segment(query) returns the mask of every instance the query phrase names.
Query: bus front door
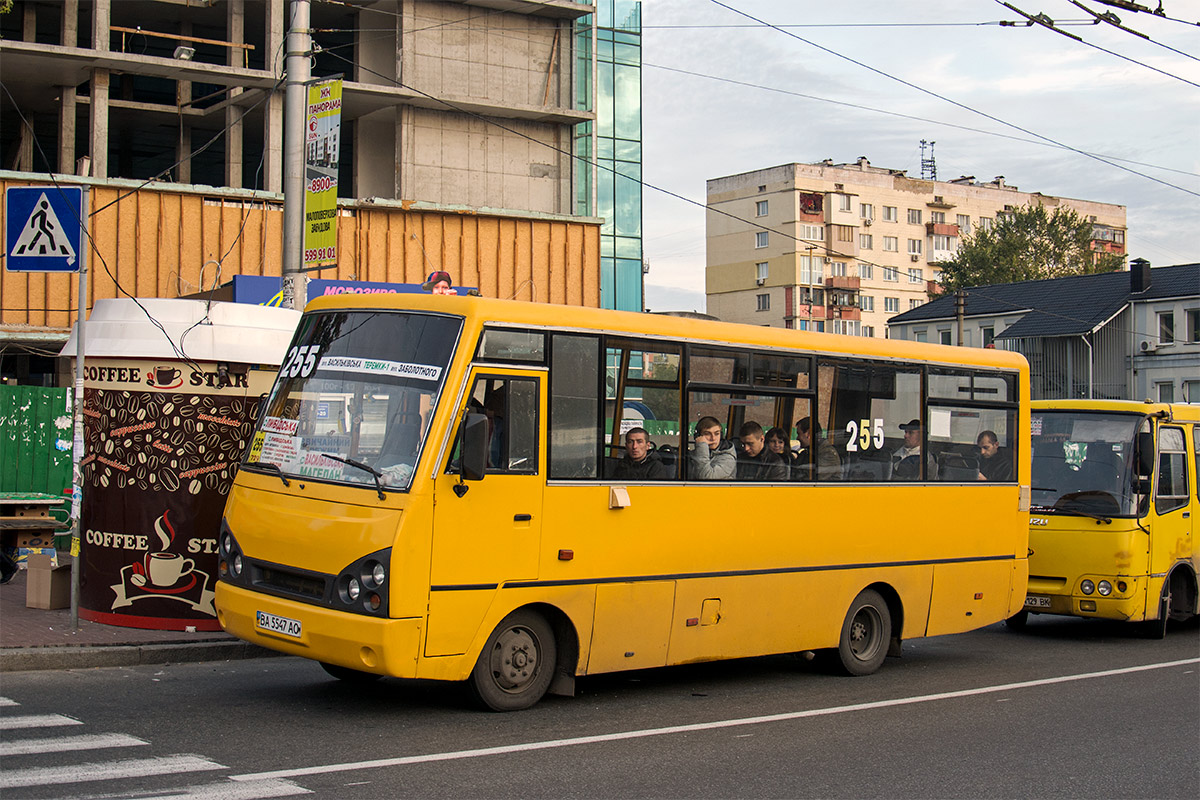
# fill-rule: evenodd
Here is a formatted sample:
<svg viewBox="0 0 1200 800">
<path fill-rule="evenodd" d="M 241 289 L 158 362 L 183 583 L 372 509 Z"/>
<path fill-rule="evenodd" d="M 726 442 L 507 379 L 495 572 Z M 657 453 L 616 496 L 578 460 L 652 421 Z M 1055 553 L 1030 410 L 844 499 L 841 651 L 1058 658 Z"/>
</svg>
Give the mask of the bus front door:
<svg viewBox="0 0 1200 800">
<path fill-rule="evenodd" d="M 545 450 L 541 421 L 545 419 L 544 374 L 533 371 L 492 368 L 473 371 L 469 394 L 457 417 L 462 420 L 464 411 L 487 414 L 488 422 L 488 463 L 483 480 L 465 482 L 466 491 L 459 496 L 454 490 L 459 481 L 456 452 L 452 454 L 436 482 L 432 549 L 431 586 L 426 656 L 464 654 L 491 604 L 497 588 L 507 581 L 536 579 L 540 544 Z"/>
</svg>

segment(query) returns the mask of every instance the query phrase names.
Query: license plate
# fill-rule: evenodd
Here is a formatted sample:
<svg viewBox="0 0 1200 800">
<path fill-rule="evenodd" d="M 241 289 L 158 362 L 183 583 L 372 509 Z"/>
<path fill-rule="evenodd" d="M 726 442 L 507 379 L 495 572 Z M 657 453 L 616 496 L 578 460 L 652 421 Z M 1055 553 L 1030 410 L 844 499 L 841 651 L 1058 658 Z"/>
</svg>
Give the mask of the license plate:
<svg viewBox="0 0 1200 800">
<path fill-rule="evenodd" d="M 256 626 L 261 629 L 294 638 L 301 638 L 302 625 L 300 621 L 263 612 L 256 611 Z"/>
<path fill-rule="evenodd" d="M 1024 605 L 1030 608 L 1051 608 L 1051 598 L 1045 596 L 1027 595 Z"/>
</svg>

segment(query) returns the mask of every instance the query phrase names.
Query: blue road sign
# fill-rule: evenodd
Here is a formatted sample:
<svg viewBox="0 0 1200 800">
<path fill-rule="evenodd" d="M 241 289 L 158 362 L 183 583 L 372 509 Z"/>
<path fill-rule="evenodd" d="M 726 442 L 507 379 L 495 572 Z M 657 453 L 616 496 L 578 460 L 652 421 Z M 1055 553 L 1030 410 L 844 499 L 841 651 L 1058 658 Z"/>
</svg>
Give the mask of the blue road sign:
<svg viewBox="0 0 1200 800">
<path fill-rule="evenodd" d="M 84 188 L 77 186 L 28 186 L 7 188 L 5 199 L 5 269 L 16 272 L 79 272 L 87 251 L 83 241 L 81 221 L 85 219 Z"/>
</svg>

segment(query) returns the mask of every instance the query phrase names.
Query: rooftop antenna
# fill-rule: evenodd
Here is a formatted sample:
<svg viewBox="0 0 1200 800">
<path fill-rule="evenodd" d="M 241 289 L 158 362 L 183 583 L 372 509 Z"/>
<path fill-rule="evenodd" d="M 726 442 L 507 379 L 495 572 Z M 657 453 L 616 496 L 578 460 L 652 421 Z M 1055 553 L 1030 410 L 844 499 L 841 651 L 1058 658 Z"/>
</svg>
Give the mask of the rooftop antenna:
<svg viewBox="0 0 1200 800">
<path fill-rule="evenodd" d="M 936 160 L 934 156 L 934 146 L 937 142 L 921 139 L 920 144 L 921 156 L 920 161 L 921 175 L 921 179 L 933 181 L 937 181 Z M 927 159 L 925 153 L 927 146 L 929 154 Z"/>
</svg>

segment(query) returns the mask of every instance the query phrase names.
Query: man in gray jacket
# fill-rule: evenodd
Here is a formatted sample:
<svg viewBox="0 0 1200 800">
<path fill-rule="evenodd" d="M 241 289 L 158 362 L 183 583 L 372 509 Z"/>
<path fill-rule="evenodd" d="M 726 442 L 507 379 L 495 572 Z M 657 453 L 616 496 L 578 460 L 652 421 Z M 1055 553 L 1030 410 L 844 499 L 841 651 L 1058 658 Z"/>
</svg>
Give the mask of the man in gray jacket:
<svg viewBox="0 0 1200 800">
<path fill-rule="evenodd" d="M 695 480 L 733 480 L 736 472 L 737 459 L 731 442 L 722 439 L 721 424 L 715 417 L 705 416 L 696 423 L 694 445 L 688 454 L 689 478 Z"/>
</svg>

